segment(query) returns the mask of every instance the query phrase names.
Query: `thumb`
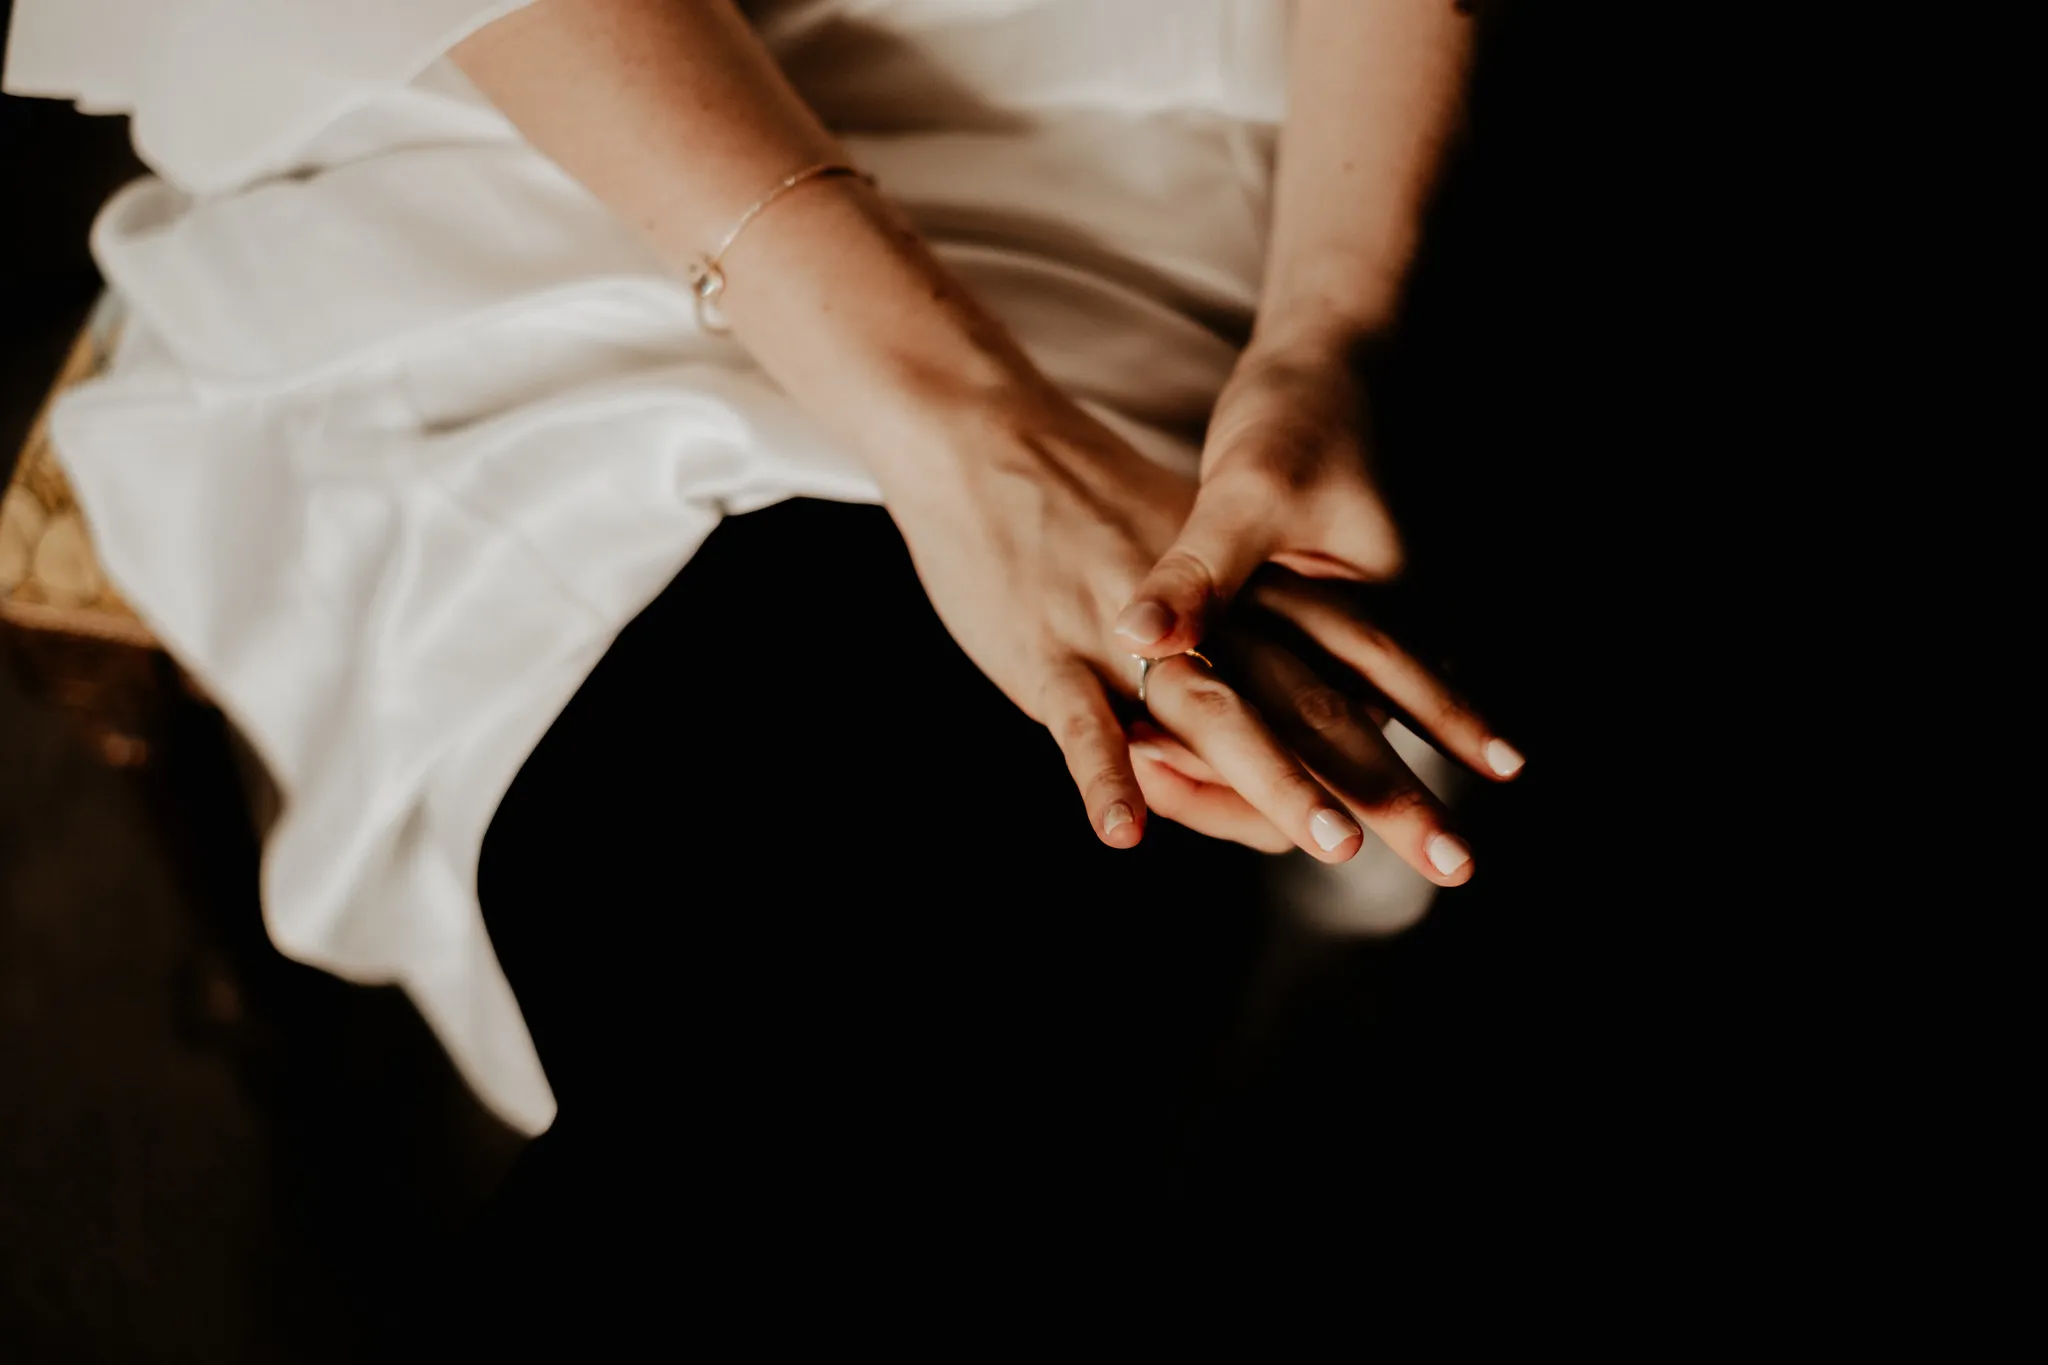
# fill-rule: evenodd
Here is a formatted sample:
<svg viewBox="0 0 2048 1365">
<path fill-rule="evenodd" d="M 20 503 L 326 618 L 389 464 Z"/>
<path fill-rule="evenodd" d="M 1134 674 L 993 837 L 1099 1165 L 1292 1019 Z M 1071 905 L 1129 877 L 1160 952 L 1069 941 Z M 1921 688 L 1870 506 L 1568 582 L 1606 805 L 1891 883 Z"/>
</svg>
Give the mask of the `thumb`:
<svg viewBox="0 0 2048 1365">
<path fill-rule="evenodd" d="M 1263 499 L 1246 497 L 1223 484 L 1205 484 L 1178 539 L 1150 571 L 1115 624 L 1116 644 L 1126 651 L 1151 657 L 1166 657 L 1198 646 L 1215 619 L 1252 574 L 1268 559 L 1277 538 L 1262 510 Z"/>
</svg>

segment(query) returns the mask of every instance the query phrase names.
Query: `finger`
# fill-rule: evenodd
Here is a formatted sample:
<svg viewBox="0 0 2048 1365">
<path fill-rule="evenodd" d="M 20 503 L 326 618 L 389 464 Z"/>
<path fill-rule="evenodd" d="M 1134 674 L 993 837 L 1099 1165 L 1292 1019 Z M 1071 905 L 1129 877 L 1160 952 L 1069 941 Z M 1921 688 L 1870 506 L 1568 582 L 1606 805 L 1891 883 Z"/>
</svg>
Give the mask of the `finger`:
<svg viewBox="0 0 2048 1365">
<path fill-rule="evenodd" d="M 1116 647 L 1158 659 L 1196 647 L 1219 612 L 1270 555 L 1277 538 L 1273 526 L 1274 498 L 1246 478 L 1205 483 L 1178 539 L 1147 574 L 1114 626 Z"/>
<path fill-rule="evenodd" d="M 1260 643 L 1243 649 L 1240 661 L 1242 683 L 1287 744 L 1344 799 L 1365 825 L 1415 870 L 1438 885 L 1455 886 L 1469 880 L 1475 870 L 1469 847 L 1451 828 L 1447 812 L 1354 702 L 1322 680 L 1306 663 L 1279 647 Z"/>
<path fill-rule="evenodd" d="M 1501 781 L 1515 777 L 1525 764 L 1522 754 L 1512 745 L 1492 732 L 1482 717 L 1414 657 L 1385 634 L 1359 618 L 1340 594 L 1320 585 L 1285 577 L 1262 583 L 1253 591 L 1259 604 L 1293 622 L 1342 663 L 1358 672 L 1447 752 L 1481 773 Z"/>
<path fill-rule="evenodd" d="M 1222 780 L 1206 762 L 1176 739 L 1142 719 L 1128 726 L 1129 748 L 1135 758 L 1143 758 L 1161 764 L 1202 785 L 1223 785 Z"/>
<path fill-rule="evenodd" d="M 1077 664 L 1054 679 L 1047 689 L 1041 715 L 1065 757 L 1070 774 L 1080 791 L 1093 828 L 1103 843 L 1120 848 L 1133 847 L 1142 837 L 1147 810 L 1132 765 L 1124 733 L 1098 678 L 1087 667 Z"/>
<path fill-rule="evenodd" d="M 1347 861 L 1362 846 L 1363 833 L 1345 809 L 1276 739 L 1251 706 L 1227 685 L 1187 656 L 1178 656 L 1153 667 L 1147 692 L 1152 716 L 1211 766 L 1222 780 L 1307 853 L 1323 862 Z"/>
<path fill-rule="evenodd" d="M 1135 767 L 1139 783 L 1152 814 L 1180 824 L 1200 834 L 1230 840 L 1266 853 L 1289 852 L 1295 844 L 1230 788 L 1194 780 L 1169 765 L 1157 761 L 1134 749 Z"/>
</svg>

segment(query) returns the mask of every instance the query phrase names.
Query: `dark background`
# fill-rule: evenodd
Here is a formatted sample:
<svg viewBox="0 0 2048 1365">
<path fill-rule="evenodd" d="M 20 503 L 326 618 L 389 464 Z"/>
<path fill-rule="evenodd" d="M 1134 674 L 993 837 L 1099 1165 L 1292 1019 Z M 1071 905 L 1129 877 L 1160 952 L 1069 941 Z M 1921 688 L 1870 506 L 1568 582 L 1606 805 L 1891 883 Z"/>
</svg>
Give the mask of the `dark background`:
<svg viewBox="0 0 2048 1365">
<path fill-rule="evenodd" d="M 284 961 L 264 943 L 255 906 L 255 855 L 216 733 L 200 715 L 181 725 L 145 775 L 108 769 L 48 702 L 32 693 L 14 658 L 0 653 L 0 1362 L 357 1360 L 507 1163 L 517 1143 L 470 1100 L 409 1007 L 393 992 L 353 988 Z M 0 472 L 6 469 L 99 288 L 85 233 L 100 202 L 141 169 L 128 150 L 126 120 L 85 118 L 58 102 L 0 98 Z"/>
<path fill-rule="evenodd" d="M 286 961 L 267 946 L 257 917 L 255 853 L 219 736 L 200 715 L 180 724 L 144 775 L 110 770 L 0 650 L 0 1363 L 364 1360 L 514 1154 L 517 1144 L 464 1090 L 417 1016 L 395 991 L 356 988 Z M 0 97 L 0 475 L 4 475 L 99 288 L 86 231 L 105 197 L 142 170 L 128 147 L 126 119 L 84 117 L 62 102 Z"/>
<path fill-rule="evenodd" d="M 1383 441 L 1418 567 L 1410 597 L 1415 629 L 1532 757 L 1528 778 L 1469 812 L 1486 871 L 1415 931 L 1388 944 L 1290 943 L 1291 1000 L 1221 1119 L 1223 1160 L 1204 1198 L 1253 1221 L 1266 1204 L 1323 1209 L 1328 1224 L 1369 1209 L 1381 1230 L 1397 1205 L 1470 1228 L 1644 1218 L 1670 1201 L 1671 1079 L 1687 1067 L 1679 1035 L 1651 1028 L 1688 887 L 1643 891 L 1645 806 L 1657 806 L 1658 734 L 1633 730 L 1638 702 L 1662 681 L 1629 629 L 1640 603 L 1612 563 L 1630 540 L 1618 508 L 1650 496 L 1639 453 L 1641 335 L 1626 322 L 1646 287 L 1629 269 L 1642 228 L 1613 125 L 1585 119 L 1605 54 L 1538 7 L 1498 7 L 1489 15 L 1470 128 L 1440 200 L 1403 337 L 1381 377 Z M 146 778 L 107 770 L 0 657 L 0 1361 L 363 1359 L 436 1267 L 517 1146 L 470 1101 L 403 1000 L 284 963 L 263 941 L 254 903 L 254 849 L 231 817 L 235 791 L 203 718 L 188 725 L 177 763 Z M 136 173 L 122 120 L 84 118 L 61 103 L 0 100 L 0 461 L 11 456 L 97 289 L 85 229 L 108 192 Z"/>
</svg>

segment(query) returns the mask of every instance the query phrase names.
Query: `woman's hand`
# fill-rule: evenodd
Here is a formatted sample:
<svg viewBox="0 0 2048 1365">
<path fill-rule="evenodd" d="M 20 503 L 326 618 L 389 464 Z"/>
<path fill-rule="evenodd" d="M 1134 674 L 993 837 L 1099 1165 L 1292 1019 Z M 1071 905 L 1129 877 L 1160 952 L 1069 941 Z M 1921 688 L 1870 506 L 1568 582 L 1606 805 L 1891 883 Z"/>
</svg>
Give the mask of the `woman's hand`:
<svg viewBox="0 0 2048 1365">
<path fill-rule="evenodd" d="M 1277 154 L 1270 242 L 1254 334 L 1214 412 L 1204 457 L 1202 497 L 1181 538 L 1154 568 L 1119 621 L 1119 632 L 1140 652 L 1159 658 L 1194 646 L 1255 570 L 1270 560 L 1314 577 L 1376 582 L 1401 568 L 1401 544 L 1376 488 L 1365 440 L 1364 398 L 1350 361 L 1360 342 L 1388 333 L 1421 228 L 1423 212 L 1456 117 L 1473 35 L 1459 7 L 1361 4 L 1348 0 L 1299 0 L 1290 8 L 1288 110 Z"/>
<path fill-rule="evenodd" d="M 1376 835 L 1417 872 L 1443 886 L 1459 885 L 1472 876 L 1471 850 L 1453 830 L 1446 811 L 1384 737 L 1388 717 L 1398 714 L 1439 749 L 1475 767 L 1492 767 L 1489 746 L 1498 744 L 1478 716 L 1407 651 L 1363 621 L 1338 591 L 1271 569 L 1263 574 L 1205 648 L 1214 654 L 1220 675 L 1270 722 L 1278 739 Z M 1276 852 L 1288 846 L 1207 757 L 1182 740 L 1189 710 L 1174 688 L 1207 673 L 1191 658 L 1174 658 L 1155 666 L 1151 675 L 1152 718 L 1131 727 L 1131 748 L 1146 794 L 1158 812 L 1206 833 Z M 1327 649 L 1303 640 L 1304 627 L 1332 645 Z"/>
<path fill-rule="evenodd" d="M 1309 577 L 1380 583 L 1397 575 L 1403 564 L 1402 542 L 1375 483 L 1366 441 L 1364 392 L 1339 343 L 1306 347 L 1247 349 L 1216 404 L 1203 451 L 1201 489 L 1191 514 L 1171 548 L 1153 566 L 1116 623 L 1116 633 L 1131 651 L 1158 659 L 1197 647 L 1253 573 L 1271 561 Z"/>
<path fill-rule="evenodd" d="M 1382 656 L 1387 644 L 1327 589 L 1330 584 L 1382 582 L 1398 574 L 1404 561 L 1400 538 L 1374 481 L 1365 432 L 1365 396 L 1342 343 L 1248 350 L 1219 399 L 1204 451 L 1201 489 L 1184 529 L 1152 568 L 1117 621 L 1114 634 L 1132 652 L 1163 659 L 1209 640 L 1226 607 L 1267 564 L 1281 566 L 1284 586 L 1259 592 L 1262 607 L 1287 618 L 1347 665 Z M 1449 734 L 1437 733 L 1451 752 L 1485 775 L 1504 780 L 1518 774 L 1524 760 L 1511 744 L 1485 732 L 1467 710 Z"/>
</svg>

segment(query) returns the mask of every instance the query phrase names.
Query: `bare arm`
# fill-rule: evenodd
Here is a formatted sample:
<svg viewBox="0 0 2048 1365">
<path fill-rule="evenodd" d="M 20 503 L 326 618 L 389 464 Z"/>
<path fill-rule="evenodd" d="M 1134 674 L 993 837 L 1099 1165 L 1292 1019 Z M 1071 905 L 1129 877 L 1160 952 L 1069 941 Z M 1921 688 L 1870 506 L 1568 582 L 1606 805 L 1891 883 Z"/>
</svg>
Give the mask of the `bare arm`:
<svg viewBox="0 0 2048 1365">
<path fill-rule="evenodd" d="M 468 37 L 451 55 L 457 64 L 536 146 L 642 233 L 679 277 L 691 259 L 713 247 L 738 216 L 783 177 L 810 164 L 845 160 L 844 152 L 796 93 L 731 0 L 539 0 Z M 1004 331 L 965 294 L 876 192 L 855 179 L 807 181 L 751 224 L 727 253 L 722 311 L 758 363 L 803 405 L 856 440 L 885 490 L 934 472 L 908 466 L 911 445 L 897 419 L 936 405 L 971 401 L 989 391 L 1036 382 L 1031 368 Z M 858 413 L 858 423 L 831 420 Z"/>
<path fill-rule="evenodd" d="M 1254 333 L 1213 413 L 1204 448 L 1202 494 L 1175 546 L 1158 562 L 1119 621 L 1117 632 L 1146 654 L 1160 657 L 1192 647 L 1254 572 L 1269 562 L 1315 576 L 1371 581 L 1394 576 L 1404 562 L 1400 537 L 1375 487 L 1353 357 L 1358 342 L 1383 332 L 1393 318 L 1444 143 L 1456 119 L 1471 43 L 1468 20 L 1450 0 L 1295 0 L 1290 37 L 1289 111 L 1281 133 L 1271 241 Z"/>
<path fill-rule="evenodd" d="M 1445 143 L 1457 119 L 1472 43 L 1469 20 L 1451 0 L 1294 0 L 1288 111 L 1281 138 L 1272 238 L 1255 332 L 1214 410 L 1204 446 L 1201 494 L 1179 536 L 1132 595 L 1115 628 L 1126 647 L 1162 659 L 1205 641 L 1226 607 L 1260 570 L 1269 570 L 1257 601 L 1294 619 L 1334 655 L 1371 677 L 1372 638 L 1344 624 L 1345 597 L 1312 580 L 1372 582 L 1398 574 L 1404 560 L 1400 536 L 1375 484 L 1361 382 L 1352 361 L 1356 343 L 1384 332 L 1394 317 Z M 1461 702 L 1437 692 L 1427 704 L 1432 732 L 1476 769 L 1505 780 L 1521 770 L 1523 757 Z M 1470 852 L 1452 835 L 1383 835 L 1396 847 L 1422 848 L 1440 880 L 1465 875 Z M 1398 799 L 1378 810 L 1354 806 L 1366 819 L 1398 820 Z M 1391 698 L 1403 684 L 1386 674 L 1375 680 Z M 1276 578 L 1269 565 L 1299 576 Z"/>
<path fill-rule="evenodd" d="M 1421 218 L 1447 139 L 1456 121 L 1471 49 L 1471 21 L 1448 0 L 1295 0 L 1290 56 L 1289 113 L 1281 136 L 1272 239 L 1255 345 L 1283 348 L 1336 333 L 1353 336 L 1380 331 L 1390 320 L 1415 247 Z"/>
</svg>

